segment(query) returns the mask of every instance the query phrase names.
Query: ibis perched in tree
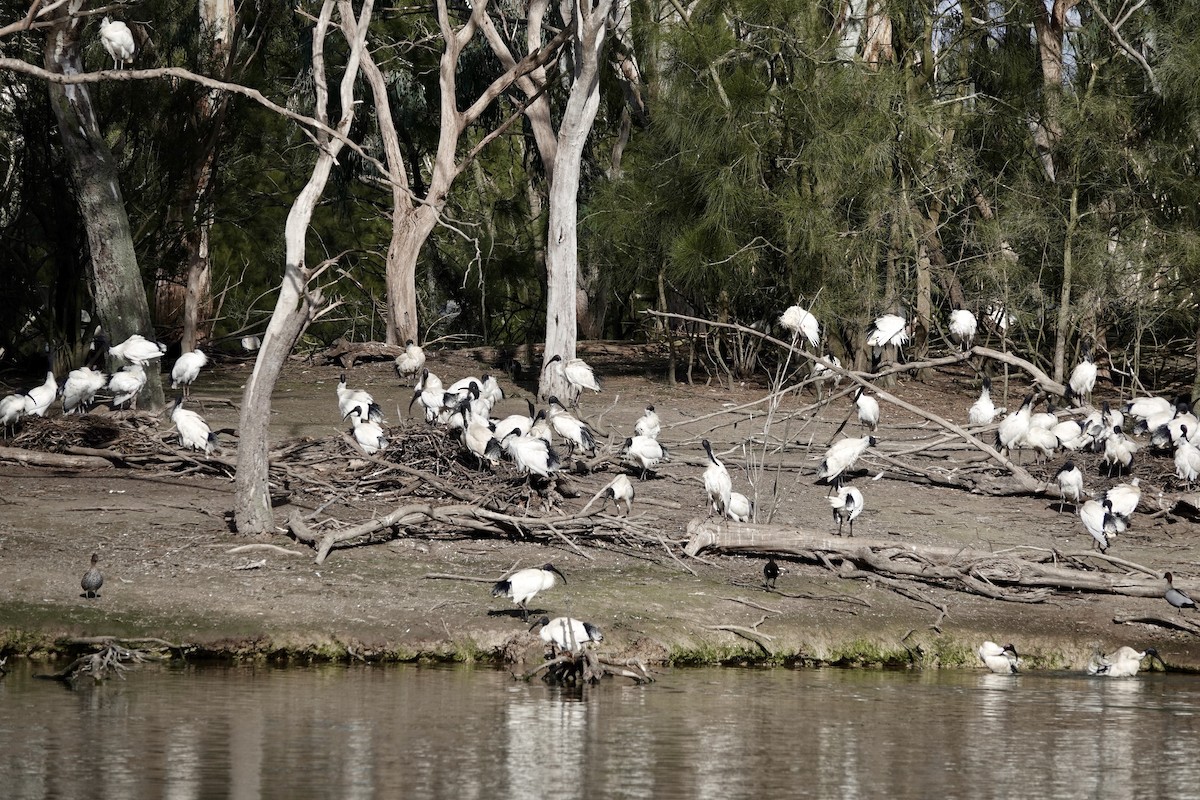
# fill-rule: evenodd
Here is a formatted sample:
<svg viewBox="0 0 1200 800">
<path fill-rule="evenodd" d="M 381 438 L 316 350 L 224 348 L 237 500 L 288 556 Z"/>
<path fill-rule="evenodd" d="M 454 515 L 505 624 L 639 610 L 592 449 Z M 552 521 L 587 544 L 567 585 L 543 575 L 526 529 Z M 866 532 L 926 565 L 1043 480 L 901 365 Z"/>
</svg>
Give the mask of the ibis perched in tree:
<svg viewBox="0 0 1200 800">
<path fill-rule="evenodd" d="M 709 462 L 703 474 L 703 481 L 709 502 L 710 512 L 722 516 L 726 516 L 728 512 L 732 487 L 731 479 L 725 466 L 713 453 L 709 440 L 703 438 L 702 445 L 708 456 Z"/>
<path fill-rule="evenodd" d="M 995 417 L 997 410 L 990 396 L 991 384 L 990 377 L 984 376 L 980 396 L 970 408 L 968 414 L 968 423 L 973 426 L 982 426 L 989 425 Z"/>
<path fill-rule="evenodd" d="M 1128 646 L 1123 646 L 1114 652 L 1107 655 L 1095 652 L 1086 669 L 1088 675 L 1100 675 L 1114 678 L 1135 676 L 1139 670 L 1142 662 L 1145 658 L 1157 659 L 1165 671 L 1166 667 L 1155 648 L 1148 648 L 1143 651 L 1138 651 Z"/>
<path fill-rule="evenodd" d="M 58 395 L 58 386 L 57 381 L 52 371 L 48 371 L 44 383 L 28 390 L 24 395 L 23 416 L 43 416 Z"/>
<path fill-rule="evenodd" d="M 98 370 L 87 366 L 83 366 L 71 371 L 63 387 L 63 413 L 68 414 L 77 412 L 84 413 L 94 400 L 95 394 L 108 383 L 108 376 Z"/>
<path fill-rule="evenodd" d="M 118 408 L 128 403 L 136 410 L 137 398 L 146 382 L 146 374 L 143 366 L 136 364 L 131 364 L 112 374 L 109 380 L 108 387 L 113 396 L 112 408 Z"/>
<path fill-rule="evenodd" d="M 634 428 L 635 435 L 640 436 L 645 436 L 656 439 L 661 431 L 661 424 L 654 405 L 651 404 L 646 406 L 644 414 L 636 422 Z"/>
<path fill-rule="evenodd" d="M 977 319 L 971 311 L 966 309 L 956 309 L 950 312 L 949 327 L 951 335 L 964 351 L 970 350 L 977 331 Z"/>
<path fill-rule="evenodd" d="M 977 650 L 978 657 L 991 672 L 998 674 L 1014 674 L 1018 672 L 1019 662 L 1019 656 L 1013 644 L 1006 644 L 1002 646 L 991 641 L 985 641 Z"/>
<path fill-rule="evenodd" d="M 201 370 L 208 362 L 208 358 L 202 350 L 197 349 L 181 354 L 172 367 L 171 376 L 172 380 L 171 389 L 177 389 L 182 385 L 185 398 L 190 396 L 190 386 L 197 378 Z"/>
<path fill-rule="evenodd" d="M 1173 585 L 1173 576 L 1171 572 L 1165 572 L 1164 577 L 1167 584 L 1167 588 L 1164 594 L 1164 598 L 1168 603 L 1181 611 L 1186 608 L 1197 609 L 1197 604 L 1187 594 Z"/>
<path fill-rule="evenodd" d="M 166 351 L 166 345 L 159 342 L 151 341 L 135 333 L 118 345 L 106 347 L 110 354 L 131 364 L 135 364 L 145 367 L 154 359 L 161 358 Z M 107 346 L 107 337 L 101 333 L 96 338 L 103 346 Z"/>
<path fill-rule="evenodd" d="M 654 437 L 640 435 L 627 438 L 622 449 L 622 456 L 625 461 L 638 469 L 643 479 L 650 473 L 654 471 L 658 464 L 667 458 L 667 451 Z"/>
<path fill-rule="evenodd" d="M 1077 508 L 1084 494 L 1082 473 L 1072 460 L 1068 460 L 1058 471 L 1055 476 L 1060 492 L 1060 506 L 1059 510 L 1061 514 L 1065 501 L 1070 500 Z"/>
<path fill-rule="evenodd" d="M 880 418 L 880 408 L 877 400 L 872 396 L 865 394 L 864 387 L 860 385 L 854 392 L 853 401 L 857 410 L 857 415 L 861 426 L 872 431 L 877 430 Z"/>
<path fill-rule="evenodd" d="M 492 597 L 506 596 L 522 609 L 522 620 L 528 621 L 528 612 L 527 604 L 537 594 L 554 586 L 557 578 L 566 583 L 565 576 L 550 562 L 539 568 L 530 568 L 519 570 L 505 579 L 495 583 L 492 589 Z"/>
<path fill-rule="evenodd" d="M 353 427 L 353 432 L 355 440 L 367 455 L 372 455 L 388 447 L 388 440 L 385 435 L 382 426 L 375 422 L 362 419 L 362 405 L 352 405 L 346 416 L 351 420 Z"/>
<path fill-rule="evenodd" d="M 543 616 L 531 625 L 530 632 L 540 626 L 539 638 L 559 651 L 580 652 L 588 642 L 602 642 L 603 634 L 595 625 L 568 617 L 559 617 L 551 619 L 547 616 Z"/>
<path fill-rule="evenodd" d="M 828 448 L 817 472 L 818 481 L 825 480 L 831 487 L 831 491 L 840 487 L 845 474 L 857 461 L 860 456 L 870 447 L 876 446 L 878 440 L 873 436 L 865 436 L 860 438 L 845 438 L 835 443 Z"/>
<path fill-rule="evenodd" d="M 910 337 L 907 320 L 902 316 L 895 314 L 884 314 L 874 320 L 868 329 L 867 336 L 867 343 L 872 349 L 872 360 L 873 368 L 878 365 L 880 358 L 885 347 L 890 346 L 896 346 L 897 350 L 909 341 Z"/>
<path fill-rule="evenodd" d="M 171 416 L 179 435 L 181 445 L 193 450 L 202 451 L 206 454 L 211 454 L 215 448 L 216 438 L 206 421 L 196 412 L 183 408 L 183 396 L 177 396 Z"/>
<path fill-rule="evenodd" d="M 632 503 L 635 497 L 634 487 L 628 476 L 624 474 L 618 474 L 605 489 L 604 493 L 614 501 L 618 514 L 621 510 L 622 502 L 625 506 L 625 516 L 631 513 Z"/>
<path fill-rule="evenodd" d="M 343 419 L 349 416 L 352 410 L 358 408 L 358 419 L 363 422 L 369 422 L 379 425 L 385 423 L 381 408 L 374 400 L 371 394 L 363 390 L 348 389 L 346 375 L 343 371 L 340 375 L 336 390 L 339 412 Z"/>
<path fill-rule="evenodd" d="M 852 486 L 841 486 L 834 497 L 827 497 L 832 508 L 833 518 L 838 524 L 837 535 L 841 536 L 844 523 L 849 523 L 849 535 L 853 537 L 853 528 L 854 520 L 862 513 L 864 506 L 864 498 L 860 490 Z"/>
<path fill-rule="evenodd" d="M 398 375 L 402 379 L 418 374 L 424 367 L 426 358 L 423 349 L 410 339 L 405 342 L 405 352 L 395 358 L 395 368 Z"/>
<path fill-rule="evenodd" d="M 562 377 L 570 390 L 572 403 L 577 405 L 580 393 L 585 389 L 600 393 L 600 387 L 593 370 L 585 361 L 579 358 L 574 358 L 564 361 L 560 354 L 556 354 L 546 363 L 545 368 L 552 370 Z"/>
<path fill-rule="evenodd" d="M 105 15 L 99 29 L 102 45 L 114 62 L 114 69 L 120 69 L 133 58 L 135 51 L 135 43 L 130 29 L 125 22 L 118 20 L 114 21 Z"/>
<path fill-rule="evenodd" d="M 99 557 L 98 553 L 92 553 L 90 561 L 90 568 L 86 571 L 81 580 L 81 587 L 84 592 L 84 596 L 89 599 L 100 597 L 99 591 L 103 584 L 104 580 L 103 576 L 98 566 Z"/>
<path fill-rule="evenodd" d="M 809 311 L 798 305 L 794 305 L 787 308 L 779 318 L 779 323 L 791 333 L 794 342 L 802 335 L 807 339 L 811 346 L 816 347 L 820 339 L 819 322 Z"/>
</svg>

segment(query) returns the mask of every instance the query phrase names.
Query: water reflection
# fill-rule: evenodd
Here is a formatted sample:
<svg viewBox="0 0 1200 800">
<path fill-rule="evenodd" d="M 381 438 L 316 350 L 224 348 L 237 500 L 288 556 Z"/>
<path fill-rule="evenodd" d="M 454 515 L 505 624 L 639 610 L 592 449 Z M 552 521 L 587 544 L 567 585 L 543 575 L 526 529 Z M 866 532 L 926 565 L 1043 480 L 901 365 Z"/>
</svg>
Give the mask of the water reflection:
<svg viewBox="0 0 1200 800">
<path fill-rule="evenodd" d="M 505 671 L 396 668 L 234 669 L 139 669 L 125 680 L 67 691 L 52 682 L 34 681 L 26 664 L 0 682 L 0 797 L 82 796 L 196 798 L 327 797 L 584 798 L 898 797 L 1037 796 L 1064 797 L 1195 797 L 1200 771 L 1194 748 L 1200 726 L 1200 678 L 1155 674 L 1128 679 L 1105 679 L 1063 674 L 897 673 L 826 670 L 668 670 L 650 687 L 615 682 L 574 692 L 514 681 Z"/>
</svg>

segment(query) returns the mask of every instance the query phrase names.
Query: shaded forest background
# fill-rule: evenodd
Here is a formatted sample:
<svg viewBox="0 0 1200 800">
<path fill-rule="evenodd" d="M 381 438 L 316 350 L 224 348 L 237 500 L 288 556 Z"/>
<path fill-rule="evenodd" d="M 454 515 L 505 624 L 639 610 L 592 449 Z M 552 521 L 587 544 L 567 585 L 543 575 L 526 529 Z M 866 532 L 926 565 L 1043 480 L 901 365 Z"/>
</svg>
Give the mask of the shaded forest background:
<svg viewBox="0 0 1200 800">
<path fill-rule="evenodd" d="M 580 173 L 578 322 L 581 338 L 658 339 L 693 334 L 701 359 L 721 377 L 746 376 L 763 367 L 755 344 L 697 328 L 673 331 L 641 311 L 656 309 L 765 328 L 798 299 L 822 321 L 828 351 L 863 368 L 867 362 L 863 332 L 878 313 L 899 312 L 914 320 L 918 352 L 941 340 L 949 308 L 970 307 L 999 339 L 1060 380 L 1089 341 L 1121 384 L 1193 383 L 1200 335 L 1195 292 L 1200 269 L 1197 145 L 1200 132 L 1200 2 L 1016 0 L 1007 4 L 941 0 L 711 0 L 636 0 L 620 5 L 604 50 L 600 105 Z M 195 341 L 207 348 L 236 350 L 240 336 L 264 331 L 284 271 L 284 221 L 317 156 L 306 129 L 243 96 L 164 76 L 156 80 L 112 80 L 91 86 L 99 126 L 116 162 L 137 259 L 158 339 L 178 346 L 189 270 L 202 260 L 211 272 Z M 483 144 L 455 183 L 416 267 L 417 340 L 519 345 L 542 340 L 546 329 L 546 174 L 518 90 L 511 87 L 465 132 L 458 155 Z M 0 62 L 0 261 L 6 296 L 0 307 L 0 367 L 35 364 L 49 342 L 63 366 L 77 366 L 91 335 L 90 249 L 45 81 Z M 236 4 L 232 40 L 217 43 L 191 0 L 89 6 L 83 61 L 89 72 L 113 67 L 95 32 L 103 13 L 127 21 L 139 46 L 132 68 L 179 67 L 253 88 L 286 109 L 309 114 L 314 104 L 310 2 Z M 364 80 L 348 148 L 339 157 L 307 238 L 309 264 L 333 259 L 326 289 L 341 304 L 306 329 L 307 344 L 387 339 L 386 259 L 392 234 L 391 189 L 367 159 L 386 160 L 375 107 Z M 371 23 L 370 45 L 383 76 L 413 193 L 424 197 L 438 146 L 443 38 L 433 5 L 378 6 Z M 31 4 L 0 0 L 0 57 L 41 65 L 46 34 L 17 26 Z M 464 107 L 505 69 L 490 46 L 475 37 L 459 59 L 456 90 Z M 546 93 L 558 115 L 571 88 L 561 58 L 550 66 Z M 502 33 L 524 24 L 519 4 L 498 3 L 488 11 Z M 461 24 L 472 11 L 449 3 L 448 13 Z M 517 120 L 485 144 L 483 138 L 514 114 Z"/>
</svg>

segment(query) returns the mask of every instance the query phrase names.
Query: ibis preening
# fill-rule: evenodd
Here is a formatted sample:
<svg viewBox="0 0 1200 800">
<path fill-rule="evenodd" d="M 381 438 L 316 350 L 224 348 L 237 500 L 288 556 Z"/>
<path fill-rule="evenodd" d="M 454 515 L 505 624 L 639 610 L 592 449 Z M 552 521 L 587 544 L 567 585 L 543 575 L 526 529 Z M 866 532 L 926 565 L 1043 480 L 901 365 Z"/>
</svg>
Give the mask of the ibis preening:
<svg viewBox="0 0 1200 800">
<path fill-rule="evenodd" d="M 1019 656 L 1013 644 L 1006 644 L 1002 646 L 991 641 L 985 641 L 977 650 L 979 658 L 991 672 L 998 674 L 1014 674 L 1018 672 Z"/>
<path fill-rule="evenodd" d="M 351 414 L 352 409 L 358 409 L 358 418 L 364 422 L 368 421 L 382 426 L 384 420 L 381 407 L 374 400 L 370 393 L 363 390 L 348 389 L 346 374 L 341 372 L 336 390 L 338 401 L 339 412 L 343 419 Z"/>
<path fill-rule="evenodd" d="M 838 523 L 837 535 L 841 536 L 843 523 L 849 523 L 849 535 L 853 537 L 853 527 L 854 521 L 861 513 L 864 507 L 864 498 L 860 490 L 851 486 L 844 486 L 839 488 L 835 496 L 827 498 L 831 505 L 834 520 Z"/>
<path fill-rule="evenodd" d="M 1078 506 L 1084 494 L 1082 473 L 1072 460 L 1068 460 L 1058 471 L 1055 476 L 1061 495 L 1059 512 L 1061 513 L 1066 500 L 1070 500 L 1074 506 Z"/>
<path fill-rule="evenodd" d="M 424 415 L 427 422 L 433 422 L 444 406 L 445 390 L 441 379 L 424 367 L 414 389 L 414 393 L 408 408 L 411 412 L 413 403 L 419 401 L 421 406 L 424 410 Z"/>
<path fill-rule="evenodd" d="M 0 399 L 0 423 L 6 436 L 13 430 L 24 412 L 25 402 L 25 394 L 12 394 Z"/>
<path fill-rule="evenodd" d="M 146 382 L 146 374 L 143 366 L 136 364 L 131 364 L 112 374 L 109 380 L 108 387 L 113 396 L 112 408 L 118 408 L 130 402 L 135 411 L 137 398 Z"/>
<path fill-rule="evenodd" d="M 177 389 L 182 385 L 185 398 L 190 395 L 190 386 L 197 378 L 201 369 L 208 363 L 208 358 L 203 351 L 197 349 L 180 355 L 172 367 L 171 376 L 172 380 L 171 389 Z"/>
<path fill-rule="evenodd" d="M 728 512 L 732 487 L 731 479 L 725 466 L 713 453 L 709 440 L 703 439 L 702 445 L 706 452 L 710 462 L 703 474 L 703 480 L 709 502 L 710 512 L 722 516 L 726 516 Z"/>
<path fill-rule="evenodd" d="M 728 518 L 736 522 L 749 522 L 753 516 L 754 512 L 754 503 L 745 495 L 739 492 L 731 491 L 729 502 L 727 509 L 727 514 Z"/>
<path fill-rule="evenodd" d="M 529 568 L 521 570 L 494 584 L 492 591 L 492 597 L 506 596 L 521 608 L 523 621 L 528 622 L 528 612 L 527 604 L 538 592 L 554 587 L 557 578 L 566 583 L 565 576 L 550 562 L 539 568 Z"/>
<path fill-rule="evenodd" d="M 628 476 L 624 474 L 618 474 L 605 489 L 604 493 L 614 501 L 619 514 L 623 502 L 625 506 L 625 515 L 631 514 L 632 503 L 635 497 L 634 487 Z"/>
<path fill-rule="evenodd" d="M 586 362 L 578 358 L 564 360 L 560 355 L 556 354 L 545 365 L 545 369 L 551 369 L 563 377 L 571 393 L 572 404 L 577 404 L 582 390 L 588 389 L 594 392 L 600 392 L 600 387 L 592 369 Z"/>
<path fill-rule="evenodd" d="M 910 337 L 907 320 L 902 316 L 894 314 L 885 314 L 874 320 L 868 329 L 867 343 L 872 349 L 872 361 L 873 367 L 878 364 L 884 348 L 888 346 L 894 346 L 898 349 L 909 341 Z"/>
<path fill-rule="evenodd" d="M 992 422 L 997 412 L 996 408 L 990 396 L 991 386 L 991 379 L 985 375 L 979 397 L 970 408 L 968 414 L 968 423 L 973 426 L 985 426 Z"/>
<path fill-rule="evenodd" d="M 638 468 L 644 480 L 650 472 L 651 474 L 660 462 L 666 459 L 667 455 L 666 449 L 654 438 L 646 435 L 638 435 L 626 439 L 622 451 L 623 459 L 628 463 Z"/>
<path fill-rule="evenodd" d="M 98 552 L 91 554 L 90 567 L 83 576 L 81 582 L 81 587 L 84 591 L 84 596 L 88 598 L 99 598 L 99 590 L 102 586 L 104 581 L 103 576 L 97 565 L 99 560 Z"/>
<path fill-rule="evenodd" d="M 40 385 L 30 389 L 24 394 L 24 401 L 23 414 L 27 416 L 43 416 L 58 395 L 58 384 L 52 371 L 48 371 L 45 382 Z"/>
<path fill-rule="evenodd" d="M 821 359 L 813 360 L 811 376 L 816 382 L 816 390 L 820 398 L 824 383 L 831 383 L 835 389 L 840 383 L 842 376 L 840 370 L 842 364 L 838 358 L 827 351 L 823 356 L 824 364 Z M 832 365 L 836 370 L 827 365 Z"/>
<path fill-rule="evenodd" d="M 501 444 L 521 473 L 535 474 L 545 478 L 561 469 L 561 460 L 546 439 L 531 434 L 522 434 L 513 429 L 501 440 Z"/>
<path fill-rule="evenodd" d="M 114 69 L 120 69 L 134 57 L 135 45 L 131 31 L 125 22 L 119 20 L 115 21 L 106 16 L 102 21 L 99 31 L 103 46 L 114 62 Z"/>
<path fill-rule="evenodd" d="M 1141 498 L 1140 479 L 1135 477 L 1128 482 L 1116 485 L 1108 489 L 1105 494 L 1105 499 L 1109 501 L 1113 513 L 1128 520 L 1136 510 Z"/>
<path fill-rule="evenodd" d="M 68 376 L 63 388 L 63 413 L 68 414 L 76 412 L 84 413 L 92 403 L 96 393 L 108 383 L 108 376 L 98 370 L 85 366 L 71 371 Z"/>
<path fill-rule="evenodd" d="M 977 320 L 975 316 L 970 310 L 962 309 L 951 310 L 949 321 L 949 327 L 951 335 L 964 351 L 970 350 L 975 335 L 977 331 Z"/>
<path fill-rule="evenodd" d="M 423 368 L 426 360 L 423 349 L 410 339 L 405 342 L 405 352 L 395 358 L 395 368 L 398 375 L 402 378 L 413 376 L 420 372 Z"/>
<path fill-rule="evenodd" d="M 1166 572 L 1164 576 L 1167 583 L 1167 588 L 1164 594 L 1164 598 L 1168 603 L 1181 611 L 1185 608 L 1197 609 L 1197 604 L 1184 592 L 1174 587 L 1173 582 L 1173 576 L 1171 572 Z"/>
<path fill-rule="evenodd" d="M 1139 448 L 1136 443 L 1124 435 L 1120 426 L 1114 426 L 1105 441 L 1104 446 L 1103 462 L 1109 466 L 1110 477 L 1115 466 L 1118 476 L 1131 468 L 1133 457 Z"/>
<path fill-rule="evenodd" d="M 818 481 L 825 480 L 832 488 L 840 488 L 844 475 L 856 462 L 863 452 L 877 444 L 875 436 L 865 436 L 860 438 L 845 438 L 833 444 L 826 452 L 817 472 Z"/>
<path fill-rule="evenodd" d="M 1092 499 L 1082 504 L 1079 508 L 1079 515 L 1085 527 L 1094 540 L 1095 546 L 1103 552 L 1108 549 L 1112 537 L 1126 529 L 1127 522 L 1123 518 L 1113 514 L 1109 500 L 1099 501 Z"/>
<path fill-rule="evenodd" d="M 773 558 L 769 558 L 763 568 L 764 582 L 764 586 L 769 589 L 775 589 L 776 581 L 781 572 L 780 568 Z"/>
<path fill-rule="evenodd" d="M 367 455 L 372 455 L 388 446 L 388 441 L 384 434 L 383 428 L 378 423 L 362 419 L 362 406 L 353 404 L 346 416 L 351 420 L 353 427 L 353 432 L 355 440 Z"/>
<path fill-rule="evenodd" d="M 114 356 L 132 364 L 136 364 L 146 368 L 152 359 L 161 358 L 166 351 L 166 345 L 146 339 L 139 334 L 134 334 L 120 344 L 108 347 L 108 352 Z M 108 340 L 102 335 L 97 337 L 103 344 Z"/>
<path fill-rule="evenodd" d="M 634 427 L 634 434 L 640 436 L 645 436 L 656 439 L 661 431 L 661 425 L 659 417 L 655 410 L 655 406 L 652 404 L 646 406 L 644 415 L 638 419 Z"/>
<path fill-rule="evenodd" d="M 540 626 L 539 638 L 561 651 L 578 652 L 582 650 L 584 645 L 590 642 L 599 642 L 603 640 L 603 634 L 595 625 L 568 617 L 559 617 L 551 619 L 547 616 L 543 616 L 532 624 L 530 631 Z"/>
<path fill-rule="evenodd" d="M 571 415 L 555 395 L 548 398 L 548 406 L 547 418 L 551 427 L 557 435 L 568 442 L 568 456 L 573 455 L 576 449 L 587 452 L 590 456 L 595 454 L 596 444 L 594 434 L 588 425 Z"/>
<path fill-rule="evenodd" d="M 216 437 L 204 419 L 196 412 L 183 408 L 183 397 L 176 397 L 175 406 L 171 415 L 173 421 L 179 434 L 181 446 L 211 454 L 215 447 Z"/>
<path fill-rule="evenodd" d="M 1089 349 L 1085 348 L 1081 362 L 1073 369 L 1069 379 L 1069 393 L 1085 402 L 1090 402 L 1090 397 L 1094 387 L 1097 375 L 1097 369 Z"/>
<path fill-rule="evenodd" d="M 794 305 L 787 308 L 779 318 L 779 323 L 791 333 L 793 340 L 797 340 L 802 334 L 814 348 L 818 344 L 820 338 L 818 321 L 810 312 L 798 305 Z"/>
<path fill-rule="evenodd" d="M 864 386 L 858 386 L 853 397 L 860 423 L 863 427 L 873 431 L 877 430 L 880 417 L 880 408 L 877 400 L 873 397 L 864 393 Z"/>
<path fill-rule="evenodd" d="M 1165 398 L 1152 396 L 1135 398 L 1125 403 L 1123 410 L 1125 414 L 1135 417 L 1139 420 L 1145 420 L 1153 416 L 1164 414 L 1170 415 L 1177 405 Z"/>
<path fill-rule="evenodd" d="M 1114 652 L 1107 655 L 1095 652 L 1086 669 L 1088 675 L 1101 675 L 1109 677 L 1132 677 L 1139 671 L 1142 661 L 1148 657 L 1152 659 L 1157 659 L 1166 671 L 1166 666 L 1154 648 L 1148 648 L 1143 651 L 1138 651 L 1128 646 L 1123 646 Z"/>
<path fill-rule="evenodd" d="M 997 448 L 1007 455 L 1015 447 L 1019 449 L 1024 444 L 1026 435 L 1030 429 L 1032 408 L 1036 395 L 1031 392 L 1023 401 L 1019 409 L 1009 414 L 1002 420 L 997 429 L 996 442 Z"/>
<path fill-rule="evenodd" d="M 1186 439 L 1175 446 L 1174 461 L 1177 477 L 1190 487 L 1200 476 L 1200 446 Z"/>
<path fill-rule="evenodd" d="M 463 439 L 469 451 L 474 455 L 481 467 L 485 462 L 493 464 L 499 463 L 503 453 L 500 443 L 495 437 L 486 420 L 468 412 L 465 408 L 462 415 L 466 421 Z"/>
</svg>

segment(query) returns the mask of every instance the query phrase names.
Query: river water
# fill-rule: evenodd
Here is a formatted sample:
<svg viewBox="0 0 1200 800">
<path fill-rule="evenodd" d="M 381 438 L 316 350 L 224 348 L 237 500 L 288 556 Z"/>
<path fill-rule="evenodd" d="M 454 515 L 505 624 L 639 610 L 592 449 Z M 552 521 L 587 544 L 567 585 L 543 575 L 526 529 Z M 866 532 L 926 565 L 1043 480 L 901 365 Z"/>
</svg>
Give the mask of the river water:
<svg viewBox="0 0 1200 800">
<path fill-rule="evenodd" d="M 703 669 L 664 670 L 647 686 L 616 679 L 576 691 L 517 681 L 507 671 L 460 667 L 138 667 L 124 679 L 72 689 L 32 677 L 45 667 L 21 663 L 0 681 L 0 798 L 214 798 L 564 798 L 1094 798 L 1200 798 L 1200 676 L 1146 674 L 1130 679 L 1107 679 L 1060 673 L 997 676 L 980 672 Z"/>
</svg>

